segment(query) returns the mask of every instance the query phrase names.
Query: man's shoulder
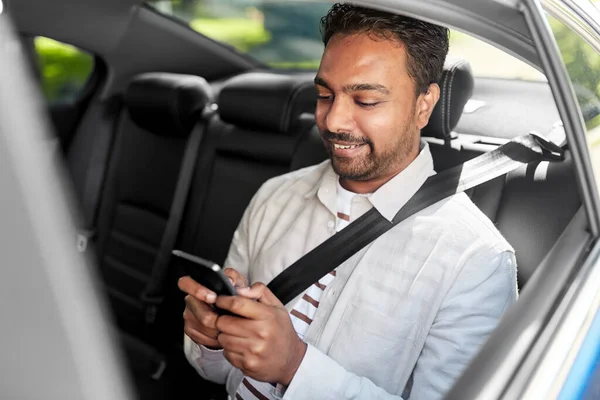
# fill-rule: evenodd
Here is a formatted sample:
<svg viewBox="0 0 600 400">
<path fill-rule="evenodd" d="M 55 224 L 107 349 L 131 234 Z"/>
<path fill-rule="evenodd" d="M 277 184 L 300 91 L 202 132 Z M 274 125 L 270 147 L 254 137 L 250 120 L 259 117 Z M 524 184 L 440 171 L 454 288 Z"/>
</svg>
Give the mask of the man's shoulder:
<svg viewBox="0 0 600 400">
<path fill-rule="evenodd" d="M 494 224 L 471 200 L 465 193 L 459 193 L 440 201 L 427 209 L 423 210 L 424 214 L 431 217 L 431 221 L 435 221 L 439 228 L 444 231 L 450 232 L 457 241 L 467 244 L 477 241 L 483 244 L 491 250 L 500 251 L 507 251 L 514 252 L 513 248 L 506 240 Z"/>
<path fill-rule="evenodd" d="M 276 194 L 283 193 L 298 195 L 305 195 L 312 191 L 321 181 L 327 170 L 331 168 L 329 159 L 319 164 L 307 167 L 281 175 L 272 178 L 266 181 L 257 192 L 257 196 L 264 198 L 269 198 Z"/>
</svg>

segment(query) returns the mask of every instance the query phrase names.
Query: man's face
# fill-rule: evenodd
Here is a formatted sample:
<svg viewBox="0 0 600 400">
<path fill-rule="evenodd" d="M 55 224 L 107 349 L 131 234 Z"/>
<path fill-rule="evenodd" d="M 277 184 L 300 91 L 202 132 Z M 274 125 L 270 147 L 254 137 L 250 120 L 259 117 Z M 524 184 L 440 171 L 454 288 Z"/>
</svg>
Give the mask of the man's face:
<svg viewBox="0 0 600 400">
<path fill-rule="evenodd" d="M 316 120 L 324 143 L 331 157 L 333 168 L 342 180 L 358 181 L 362 182 L 388 180 L 406 167 L 418 154 L 420 129 L 426 125 L 437 97 L 429 93 L 416 96 L 415 84 L 407 71 L 407 55 L 402 45 L 395 41 L 381 39 L 362 33 L 350 35 L 334 35 L 327 44 L 315 81 L 319 97 L 316 110 Z"/>
</svg>

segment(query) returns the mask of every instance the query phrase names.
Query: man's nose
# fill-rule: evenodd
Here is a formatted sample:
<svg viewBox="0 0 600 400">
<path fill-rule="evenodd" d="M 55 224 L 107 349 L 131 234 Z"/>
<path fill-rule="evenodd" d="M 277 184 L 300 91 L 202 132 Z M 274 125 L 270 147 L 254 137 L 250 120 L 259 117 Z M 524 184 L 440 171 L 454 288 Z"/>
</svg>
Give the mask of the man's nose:
<svg viewBox="0 0 600 400">
<path fill-rule="evenodd" d="M 326 115 L 325 122 L 326 128 L 331 132 L 338 132 L 343 131 L 348 132 L 353 130 L 353 121 L 352 108 L 347 99 L 339 98 L 334 99 Z"/>
</svg>

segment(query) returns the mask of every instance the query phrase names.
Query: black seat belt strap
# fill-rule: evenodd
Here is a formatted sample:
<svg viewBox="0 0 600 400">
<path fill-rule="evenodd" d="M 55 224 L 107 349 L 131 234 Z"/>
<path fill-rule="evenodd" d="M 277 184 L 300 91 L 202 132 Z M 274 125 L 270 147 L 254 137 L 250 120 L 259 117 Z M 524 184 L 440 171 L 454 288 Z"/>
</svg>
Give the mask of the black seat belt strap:
<svg viewBox="0 0 600 400">
<path fill-rule="evenodd" d="M 492 151 L 481 155 L 460 165 L 431 176 L 404 206 L 400 209 L 391 222 L 382 216 L 377 210 L 373 208 L 339 232 L 305 255 L 273 279 L 267 286 L 285 305 L 309 287 L 380 236 L 399 223 L 416 213 L 450 196 L 464 191 L 501 176 L 530 162 L 539 161 L 564 160 L 564 152 L 562 148 L 533 133 L 516 138 Z"/>
<path fill-rule="evenodd" d="M 194 127 L 187 142 L 173 199 L 170 209 L 169 216 L 153 266 L 151 276 L 141 297 L 142 302 L 144 302 L 146 307 L 146 322 L 152 324 L 155 319 L 157 306 L 163 302 L 163 282 L 166 277 L 172 251 L 176 241 L 188 196 L 201 143 L 206 129 L 209 111 L 205 111 L 202 121 Z"/>
</svg>

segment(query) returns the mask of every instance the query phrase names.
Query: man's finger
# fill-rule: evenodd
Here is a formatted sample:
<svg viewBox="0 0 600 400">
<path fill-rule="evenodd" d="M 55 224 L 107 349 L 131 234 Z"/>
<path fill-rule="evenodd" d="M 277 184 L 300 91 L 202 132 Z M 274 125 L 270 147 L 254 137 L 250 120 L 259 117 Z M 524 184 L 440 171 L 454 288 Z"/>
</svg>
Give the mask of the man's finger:
<svg viewBox="0 0 600 400">
<path fill-rule="evenodd" d="M 191 340 L 200 345 L 216 348 L 220 348 L 219 342 L 215 339 L 208 336 L 186 324 L 184 327 L 184 332 Z"/>
<path fill-rule="evenodd" d="M 252 319 L 237 317 L 238 316 L 221 315 L 217 320 L 215 326 L 216 330 L 223 334 L 234 336 L 241 338 L 247 338 L 252 337 L 253 333 L 258 329 L 260 329 L 260 325 L 262 321 L 250 320 Z"/>
<path fill-rule="evenodd" d="M 184 276 L 178 280 L 178 285 L 179 289 L 188 294 L 194 297 L 199 300 L 212 304 L 216 301 L 216 294 L 207 288 L 201 285 L 188 276 Z"/>
<path fill-rule="evenodd" d="M 261 303 L 269 306 L 278 307 L 284 307 L 280 300 L 273 294 L 267 286 L 259 282 L 254 284 L 248 288 L 242 288 L 238 290 L 238 294 L 249 299 L 253 299 L 257 300 Z"/>
<path fill-rule="evenodd" d="M 247 353 L 256 354 L 257 351 L 262 350 L 257 347 L 256 342 L 251 339 L 243 337 L 240 337 L 221 332 L 218 336 L 217 340 L 220 346 L 225 350 L 241 354 Z"/>
<path fill-rule="evenodd" d="M 192 314 L 194 319 L 200 324 L 208 328 L 215 329 L 216 320 L 218 316 L 214 310 L 207 304 L 198 300 L 189 295 L 185 297 L 186 306 L 186 310 L 184 312 L 184 319 L 186 319 L 186 312 L 188 311 Z"/>
<path fill-rule="evenodd" d="M 240 296 L 218 296 L 215 305 L 220 309 L 227 310 L 238 316 L 254 320 L 259 320 L 266 313 L 265 305 L 251 299 Z"/>
<path fill-rule="evenodd" d="M 237 288 L 242 288 L 248 286 L 248 284 L 246 278 L 241 274 L 239 272 L 232 268 L 226 268 L 223 272 L 229 277 L 231 281 L 233 286 Z"/>
</svg>

